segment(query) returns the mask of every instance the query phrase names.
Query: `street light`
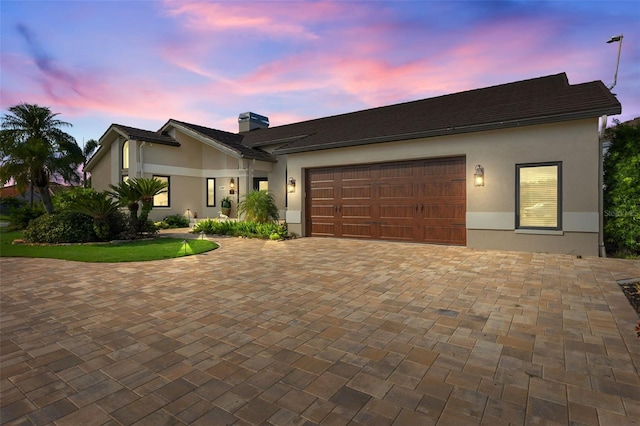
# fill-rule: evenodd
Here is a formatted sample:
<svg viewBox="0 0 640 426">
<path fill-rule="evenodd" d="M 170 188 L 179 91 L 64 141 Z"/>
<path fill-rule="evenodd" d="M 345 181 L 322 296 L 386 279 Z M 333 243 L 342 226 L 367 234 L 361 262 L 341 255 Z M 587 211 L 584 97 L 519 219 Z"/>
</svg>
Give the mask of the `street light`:
<svg viewBox="0 0 640 426">
<path fill-rule="evenodd" d="M 612 36 L 607 42 L 608 44 L 616 42 L 619 42 L 619 47 L 617 59 L 615 75 L 614 76 L 614 80 L 613 84 L 609 87 L 608 86 L 609 90 L 611 90 L 616 86 L 617 82 L 617 77 L 620 58 L 623 35 L 621 34 L 617 36 Z"/>
</svg>

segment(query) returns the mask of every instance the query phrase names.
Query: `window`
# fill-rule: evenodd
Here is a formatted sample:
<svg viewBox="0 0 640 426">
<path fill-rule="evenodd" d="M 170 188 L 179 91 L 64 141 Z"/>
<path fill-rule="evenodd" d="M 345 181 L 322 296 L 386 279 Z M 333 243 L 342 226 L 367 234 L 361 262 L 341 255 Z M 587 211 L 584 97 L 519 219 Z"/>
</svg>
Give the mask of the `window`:
<svg viewBox="0 0 640 426">
<path fill-rule="evenodd" d="M 561 161 L 551 163 L 527 164 L 516 165 L 516 177 L 517 181 L 516 192 L 516 227 L 522 229 L 538 229 L 561 230 L 561 198 L 562 176 Z"/>
<path fill-rule="evenodd" d="M 215 202 L 215 178 L 207 178 L 206 181 L 206 197 L 207 207 L 215 207 L 216 203 Z"/>
<path fill-rule="evenodd" d="M 122 149 L 122 169 L 128 169 L 129 167 L 129 141 L 125 141 L 123 144 Z"/>
<path fill-rule="evenodd" d="M 155 196 L 153 202 L 153 207 L 169 207 L 170 205 L 169 190 L 170 192 L 170 178 L 167 176 L 157 176 L 155 175 L 152 177 L 162 182 L 166 182 L 167 186 L 164 190 Z"/>
<path fill-rule="evenodd" d="M 264 190 L 268 191 L 268 178 L 264 177 L 253 178 L 253 189 L 256 190 Z"/>
</svg>

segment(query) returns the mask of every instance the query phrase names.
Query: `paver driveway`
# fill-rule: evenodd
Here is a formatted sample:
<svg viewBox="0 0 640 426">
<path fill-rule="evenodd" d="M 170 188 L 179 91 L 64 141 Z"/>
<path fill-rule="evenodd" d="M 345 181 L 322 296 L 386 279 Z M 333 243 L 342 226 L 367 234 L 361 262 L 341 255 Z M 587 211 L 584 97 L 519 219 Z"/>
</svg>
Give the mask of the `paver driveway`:
<svg viewBox="0 0 640 426">
<path fill-rule="evenodd" d="M 476 251 L 465 248 L 410 244 L 307 238 L 283 242 L 224 238 L 221 249 L 202 255 L 154 263 L 91 264 L 42 259 L 0 259 L 2 290 L 1 421 L 5 424 L 205 424 L 358 424 L 369 425 L 560 424 L 640 424 L 640 344 L 633 330 L 637 317 L 616 284 L 617 279 L 640 277 L 640 262 L 498 251 Z"/>
</svg>

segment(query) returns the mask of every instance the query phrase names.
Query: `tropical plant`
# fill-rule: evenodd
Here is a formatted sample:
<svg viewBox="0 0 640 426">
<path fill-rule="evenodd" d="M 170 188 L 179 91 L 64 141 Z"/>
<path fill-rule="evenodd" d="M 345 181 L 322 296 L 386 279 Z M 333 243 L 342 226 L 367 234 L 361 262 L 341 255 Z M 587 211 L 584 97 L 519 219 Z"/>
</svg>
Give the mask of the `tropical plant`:
<svg viewBox="0 0 640 426">
<path fill-rule="evenodd" d="M 114 214 L 118 211 L 118 203 L 109 197 L 108 192 L 94 192 L 78 198 L 74 201 L 71 207 L 71 211 L 81 213 L 92 217 L 94 221 L 93 228 L 97 237 L 102 240 L 106 240 L 111 237 L 110 216 Z"/>
<path fill-rule="evenodd" d="M 611 140 L 611 144 L 604 159 L 604 203 L 605 237 L 607 242 L 620 254 L 640 254 L 640 120 L 634 123 L 616 123 L 617 125 L 609 129 L 607 134 Z"/>
<path fill-rule="evenodd" d="M 86 169 L 86 166 L 89 160 L 97 148 L 98 148 L 99 144 L 95 139 L 89 139 L 84 145 L 82 149 L 83 159 L 83 187 L 86 188 L 88 187 L 88 181 Z"/>
<path fill-rule="evenodd" d="M 52 244 L 63 243 L 79 243 L 95 241 L 94 225 L 93 221 L 89 216 L 79 213 L 66 211 L 61 213 L 45 214 L 32 221 L 23 233 L 23 237 L 27 242 Z"/>
<path fill-rule="evenodd" d="M 120 182 L 117 186 L 113 185 L 108 185 L 112 190 L 108 193 L 116 199 L 121 207 L 126 207 L 128 210 L 132 221 L 135 225 L 138 219 L 138 215 L 140 195 L 137 189 L 131 185 L 130 180 Z"/>
<path fill-rule="evenodd" d="M 45 209 L 49 213 L 53 213 L 53 207 L 49 190 L 49 184 L 52 179 L 60 178 L 68 182 L 74 183 L 79 181 L 77 169 L 82 162 L 82 151 L 72 136 L 60 129 L 72 125 L 56 118 L 58 114 L 53 114 L 49 108 L 36 105 L 23 103 L 9 108 L 9 114 L 5 114 L 2 119 L 0 134 L 0 154 L 2 161 L 0 168 L 0 180 L 3 184 L 13 179 L 18 187 L 23 189 L 30 185 L 39 193 Z"/>
<path fill-rule="evenodd" d="M 268 223 L 277 221 L 279 216 L 277 207 L 272 194 L 265 190 L 253 190 L 248 193 L 238 206 L 238 210 L 239 214 L 244 215 L 246 220 L 261 223 Z"/>
<path fill-rule="evenodd" d="M 138 223 L 144 225 L 147 223 L 148 217 L 153 207 L 153 200 L 155 196 L 163 192 L 168 187 L 167 183 L 154 178 L 132 178 L 126 182 L 138 193 L 142 206 L 138 219 Z"/>
</svg>

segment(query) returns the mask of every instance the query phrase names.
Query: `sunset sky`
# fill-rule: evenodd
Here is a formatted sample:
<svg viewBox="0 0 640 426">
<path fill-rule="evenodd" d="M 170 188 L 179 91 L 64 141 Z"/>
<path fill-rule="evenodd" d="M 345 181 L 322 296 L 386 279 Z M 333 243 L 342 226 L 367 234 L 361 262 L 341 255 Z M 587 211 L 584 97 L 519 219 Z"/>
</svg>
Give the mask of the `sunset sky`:
<svg viewBox="0 0 640 426">
<path fill-rule="evenodd" d="M 8 107 L 24 102 L 47 106 L 75 127 L 68 130 L 82 146 L 82 140 L 98 139 L 112 122 L 155 131 L 170 118 L 235 132 L 239 112 L 252 111 L 270 117 L 271 126 L 564 72 L 572 85 L 601 79 L 607 86 L 613 83 L 619 43 L 606 44 L 611 36 L 624 34 L 617 86 L 613 90 L 622 104 L 621 121 L 640 116 L 640 1 L 371 1 L 287 2 L 267 1 L 209 2 L 185 0 L 145 1 L 0 1 L 0 107 L 4 115 Z"/>
</svg>

